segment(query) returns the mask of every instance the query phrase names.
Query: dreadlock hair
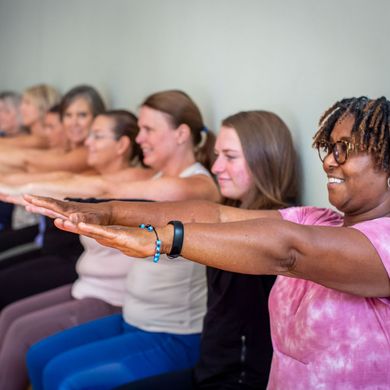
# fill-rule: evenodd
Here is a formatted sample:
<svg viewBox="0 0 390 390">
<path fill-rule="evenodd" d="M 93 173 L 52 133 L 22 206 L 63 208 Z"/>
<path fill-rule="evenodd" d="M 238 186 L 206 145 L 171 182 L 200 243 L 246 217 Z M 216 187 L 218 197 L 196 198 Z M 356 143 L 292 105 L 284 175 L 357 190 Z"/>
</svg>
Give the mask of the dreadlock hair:
<svg viewBox="0 0 390 390">
<path fill-rule="evenodd" d="M 329 141 L 331 133 L 337 123 L 347 116 L 351 116 L 355 119 L 351 134 L 352 141 L 360 145 L 358 150 L 367 152 L 373 155 L 376 167 L 386 172 L 390 173 L 390 102 L 384 96 L 377 99 L 370 99 L 364 96 L 354 98 L 349 98 L 343 99 L 337 102 L 326 111 L 321 117 L 319 121 L 319 128 L 313 138 L 313 147 L 318 148 L 322 141 Z"/>
</svg>

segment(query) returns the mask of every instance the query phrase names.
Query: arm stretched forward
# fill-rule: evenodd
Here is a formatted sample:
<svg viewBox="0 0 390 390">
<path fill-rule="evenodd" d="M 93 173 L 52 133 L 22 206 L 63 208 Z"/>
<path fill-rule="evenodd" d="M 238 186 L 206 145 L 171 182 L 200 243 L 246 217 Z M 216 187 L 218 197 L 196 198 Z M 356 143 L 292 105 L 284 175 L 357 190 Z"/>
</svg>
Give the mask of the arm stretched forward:
<svg viewBox="0 0 390 390">
<path fill-rule="evenodd" d="M 185 225 L 185 230 L 182 256 L 190 260 L 213 267 L 235 272 L 251 274 L 273 274 L 309 280 L 333 289 L 365 297 L 390 297 L 390 285 L 388 275 L 378 254 L 368 239 L 359 231 L 354 228 L 309 226 L 300 225 L 277 218 L 262 218 L 230 223 L 191 223 Z M 154 255 L 155 237 L 144 229 L 103 226 L 80 223 L 75 225 L 67 220 L 56 220 L 57 227 L 89 236 L 104 245 L 116 248 L 129 256 L 144 257 Z M 162 253 L 169 253 L 172 245 L 173 229 L 171 224 L 157 229 L 162 242 Z"/>
</svg>

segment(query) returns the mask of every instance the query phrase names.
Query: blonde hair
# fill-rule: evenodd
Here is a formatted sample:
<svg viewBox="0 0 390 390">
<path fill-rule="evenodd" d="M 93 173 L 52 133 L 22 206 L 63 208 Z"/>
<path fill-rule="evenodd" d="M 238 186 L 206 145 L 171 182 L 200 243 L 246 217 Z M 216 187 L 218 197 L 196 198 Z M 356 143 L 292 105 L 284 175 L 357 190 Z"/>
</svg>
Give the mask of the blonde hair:
<svg viewBox="0 0 390 390">
<path fill-rule="evenodd" d="M 53 106 L 60 103 L 61 98 L 60 93 L 53 87 L 49 85 L 45 84 L 40 84 L 28 88 L 23 92 L 23 96 L 27 96 L 35 103 L 38 108 L 40 112 L 42 117 L 43 117 L 46 112 Z"/>
</svg>

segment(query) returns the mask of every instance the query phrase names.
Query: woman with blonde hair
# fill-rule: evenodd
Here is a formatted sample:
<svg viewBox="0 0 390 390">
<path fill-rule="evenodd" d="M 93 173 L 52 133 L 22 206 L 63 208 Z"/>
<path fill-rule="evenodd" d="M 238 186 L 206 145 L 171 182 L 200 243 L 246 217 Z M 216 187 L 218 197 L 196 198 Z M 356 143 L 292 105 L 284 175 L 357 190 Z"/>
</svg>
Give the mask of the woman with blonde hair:
<svg viewBox="0 0 390 390">
<path fill-rule="evenodd" d="M 22 95 L 21 103 L 20 107 L 22 123 L 30 133 L 14 138 L 0 139 L 0 148 L 5 149 L 12 147 L 19 148 L 47 148 L 47 143 L 43 125 L 45 114 L 48 110 L 50 108 L 60 102 L 61 96 L 55 88 L 47 84 L 39 84 L 25 89 Z"/>
</svg>

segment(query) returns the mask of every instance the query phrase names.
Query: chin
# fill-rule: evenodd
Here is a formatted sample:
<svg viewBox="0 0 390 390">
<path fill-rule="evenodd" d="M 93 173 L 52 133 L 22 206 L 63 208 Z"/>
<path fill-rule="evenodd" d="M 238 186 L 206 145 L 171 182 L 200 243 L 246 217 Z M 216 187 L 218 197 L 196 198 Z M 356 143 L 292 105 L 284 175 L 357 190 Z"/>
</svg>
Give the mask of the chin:
<svg viewBox="0 0 390 390">
<path fill-rule="evenodd" d="M 152 168 L 153 166 L 153 159 L 144 158 L 143 161 L 143 163 L 147 166 Z"/>
</svg>

